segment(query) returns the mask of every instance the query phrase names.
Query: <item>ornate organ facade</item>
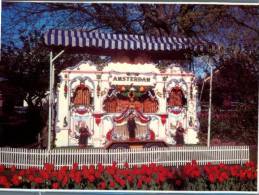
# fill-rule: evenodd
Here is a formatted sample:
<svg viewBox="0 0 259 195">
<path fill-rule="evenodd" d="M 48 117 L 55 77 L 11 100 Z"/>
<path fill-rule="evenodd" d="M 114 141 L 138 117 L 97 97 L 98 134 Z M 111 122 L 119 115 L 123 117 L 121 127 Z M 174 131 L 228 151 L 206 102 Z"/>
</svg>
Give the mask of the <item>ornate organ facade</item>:
<svg viewBox="0 0 259 195">
<path fill-rule="evenodd" d="M 163 71 L 160 71 L 155 64 L 149 63 L 139 64 L 117 63 L 110 63 L 100 71 L 96 67 L 92 62 L 82 62 L 75 66 L 67 68 L 60 73 L 61 80 L 57 89 L 57 115 L 55 123 L 56 128 L 56 146 L 77 146 L 80 135 L 80 128 L 84 127 L 89 130 L 88 145 L 95 147 L 103 147 L 112 141 L 126 141 L 131 139 L 128 118 L 133 116 L 134 120 L 134 139 L 139 141 L 152 140 L 162 140 L 168 144 L 175 144 L 175 135 L 178 124 L 181 123 L 185 131 L 184 138 L 185 144 L 194 144 L 198 143 L 197 133 L 199 128 L 199 122 L 197 116 L 197 90 L 193 73 L 184 70 L 177 65 L 179 64 L 173 64 Z"/>
</svg>

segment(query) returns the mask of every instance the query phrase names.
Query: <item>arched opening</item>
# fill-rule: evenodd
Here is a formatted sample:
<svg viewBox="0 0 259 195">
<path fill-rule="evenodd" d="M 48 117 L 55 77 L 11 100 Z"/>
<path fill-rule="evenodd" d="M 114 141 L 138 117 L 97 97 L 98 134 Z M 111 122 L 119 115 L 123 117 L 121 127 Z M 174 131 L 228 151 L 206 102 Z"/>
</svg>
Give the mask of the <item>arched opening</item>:
<svg viewBox="0 0 259 195">
<path fill-rule="evenodd" d="M 82 106 L 80 105 L 86 106 L 90 106 L 92 104 L 92 100 L 91 95 L 89 88 L 84 85 L 85 84 L 80 84 L 76 89 L 72 98 L 72 103 L 76 106 Z"/>
</svg>

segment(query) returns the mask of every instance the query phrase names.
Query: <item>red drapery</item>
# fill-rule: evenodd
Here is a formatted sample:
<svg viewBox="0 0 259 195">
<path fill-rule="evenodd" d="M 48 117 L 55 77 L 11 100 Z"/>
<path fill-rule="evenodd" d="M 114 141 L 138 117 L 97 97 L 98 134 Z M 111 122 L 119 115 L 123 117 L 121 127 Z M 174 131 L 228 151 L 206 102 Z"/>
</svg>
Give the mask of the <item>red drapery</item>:
<svg viewBox="0 0 259 195">
<path fill-rule="evenodd" d="M 166 122 L 168 115 L 166 114 L 161 114 L 160 116 L 162 124 L 164 125 Z"/>
<path fill-rule="evenodd" d="M 97 123 L 98 127 L 101 121 L 101 118 L 103 114 L 93 114 L 93 115 L 95 119 L 96 125 Z"/>
</svg>

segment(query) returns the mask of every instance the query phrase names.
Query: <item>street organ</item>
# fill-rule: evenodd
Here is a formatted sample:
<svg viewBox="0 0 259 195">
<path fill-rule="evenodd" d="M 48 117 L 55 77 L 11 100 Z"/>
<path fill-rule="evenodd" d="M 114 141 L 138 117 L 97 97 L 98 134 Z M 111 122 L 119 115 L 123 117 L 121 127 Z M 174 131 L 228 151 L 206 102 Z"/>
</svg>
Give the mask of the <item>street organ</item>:
<svg viewBox="0 0 259 195">
<path fill-rule="evenodd" d="M 71 146 L 78 146 L 82 128 L 87 129 L 87 147 L 108 147 L 112 146 L 121 147 L 146 147 L 174 145 L 178 144 L 176 139 L 177 129 L 182 129 L 183 135 L 182 144 L 198 144 L 198 138 L 199 122 L 197 116 L 198 99 L 195 75 L 182 64 L 191 62 L 186 57 L 190 53 L 194 55 L 205 52 L 214 46 L 199 39 L 172 37 L 161 37 L 137 35 L 108 34 L 103 33 L 66 30 L 51 30 L 45 34 L 45 43 L 57 49 L 64 48 L 70 51 L 75 50 L 102 56 L 111 56 L 111 60 L 100 69 L 99 65 L 93 61 L 82 61 L 78 64 L 69 66 L 60 72 L 60 81 L 56 90 L 56 96 L 55 143 L 56 147 Z M 161 68 L 157 62 L 162 59 L 170 59 L 172 62 Z"/>
</svg>

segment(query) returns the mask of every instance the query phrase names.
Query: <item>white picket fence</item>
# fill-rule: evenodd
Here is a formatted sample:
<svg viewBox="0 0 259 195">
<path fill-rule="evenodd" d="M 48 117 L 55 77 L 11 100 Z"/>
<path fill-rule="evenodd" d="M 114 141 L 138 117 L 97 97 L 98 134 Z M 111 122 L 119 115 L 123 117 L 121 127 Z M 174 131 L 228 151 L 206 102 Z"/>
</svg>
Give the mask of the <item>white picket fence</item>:
<svg viewBox="0 0 259 195">
<path fill-rule="evenodd" d="M 198 164 L 203 165 L 209 162 L 216 164 L 220 163 L 231 164 L 242 164 L 249 161 L 249 146 L 214 146 L 210 147 L 202 146 L 185 146 L 181 147 L 172 147 L 140 149 L 113 149 L 109 150 L 101 149 L 54 149 L 49 151 L 42 149 L 9 148 L 0 148 L 0 163 L 8 167 L 14 165 L 18 168 L 22 168 L 35 167 L 42 168 L 46 162 L 54 164 L 56 169 L 58 169 L 62 166 L 66 165 L 71 167 L 76 161 L 79 165 L 80 168 L 83 165 L 92 165 L 97 166 L 98 162 L 105 166 L 110 165 L 115 161 L 119 167 L 122 167 L 126 161 L 130 166 L 154 163 L 166 166 L 181 166 L 193 160 L 196 160 Z"/>
</svg>

